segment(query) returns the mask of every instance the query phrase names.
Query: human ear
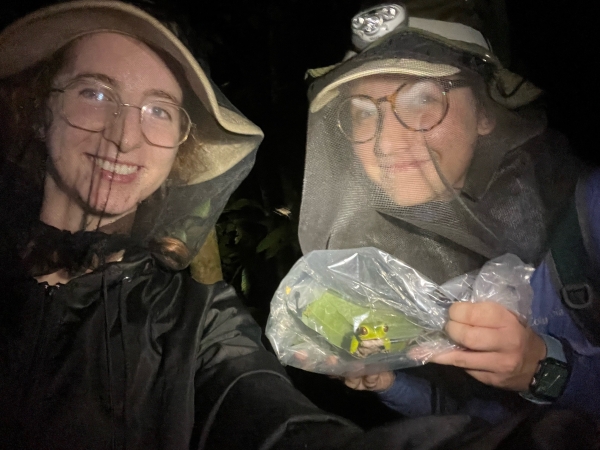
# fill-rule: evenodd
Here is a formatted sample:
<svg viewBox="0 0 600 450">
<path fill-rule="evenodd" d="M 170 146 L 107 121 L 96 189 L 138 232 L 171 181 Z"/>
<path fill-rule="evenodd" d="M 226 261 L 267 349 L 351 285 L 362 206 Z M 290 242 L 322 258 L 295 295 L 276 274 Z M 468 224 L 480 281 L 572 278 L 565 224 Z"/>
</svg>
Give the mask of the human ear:
<svg viewBox="0 0 600 450">
<path fill-rule="evenodd" d="M 37 126 L 33 126 L 34 134 L 37 139 L 42 142 L 44 142 L 46 138 L 46 130 L 45 126 L 41 125 L 35 125 Z"/>
<path fill-rule="evenodd" d="M 36 105 L 36 111 L 32 127 L 36 138 L 41 141 L 44 142 L 46 138 L 46 134 L 47 130 L 52 123 L 53 119 L 53 113 L 47 101 L 41 105 Z"/>
<path fill-rule="evenodd" d="M 490 134 L 494 129 L 496 125 L 496 120 L 494 116 L 490 114 L 482 108 L 478 113 L 478 117 L 477 130 L 479 136 L 484 136 Z"/>
</svg>

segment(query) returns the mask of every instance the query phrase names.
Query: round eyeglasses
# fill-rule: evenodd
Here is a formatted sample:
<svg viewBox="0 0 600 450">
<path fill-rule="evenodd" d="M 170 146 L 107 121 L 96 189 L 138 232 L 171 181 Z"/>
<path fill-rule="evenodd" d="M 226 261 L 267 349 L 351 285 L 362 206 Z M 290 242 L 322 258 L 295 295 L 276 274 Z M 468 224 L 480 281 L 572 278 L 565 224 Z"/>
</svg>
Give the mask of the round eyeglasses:
<svg viewBox="0 0 600 450">
<path fill-rule="evenodd" d="M 373 139 L 381 128 L 382 114 L 380 104 L 390 102 L 395 117 L 405 128 L 417 132 L 425 132 L 429 131 L 442 122 L 446 116 L 449 108 L 447 93 L 452 89 L 470 85 L 466 80 L 417 79 L 403 82 L 393 94 L 376 99 L 366 95 L 354 95 L 346 98 L 338 105 L 338 126 L 346 138 L 354 143 L 364 143 Z"/>
<path fill-rule="evenodd" d="M 67 122 L 74 127 L 93 132 L 102 132 L 120 116 L 123 107 L 137 108 L 140 112 L 139 118 L 142 134 L 148 143 L 159 147 L 172 148 L 179 146 L 188 138 L 191 127 L 191 120 L 185 109 L 171 102 L 154 100 L 147 102 L 140 106 L 122 103 L 117 93 L 111 88 L 95 80 L 84 79 L 71 81 L 62 89 L 54 88 L 52 92 L 62 93 L 61 113 Z"/>
</svg>

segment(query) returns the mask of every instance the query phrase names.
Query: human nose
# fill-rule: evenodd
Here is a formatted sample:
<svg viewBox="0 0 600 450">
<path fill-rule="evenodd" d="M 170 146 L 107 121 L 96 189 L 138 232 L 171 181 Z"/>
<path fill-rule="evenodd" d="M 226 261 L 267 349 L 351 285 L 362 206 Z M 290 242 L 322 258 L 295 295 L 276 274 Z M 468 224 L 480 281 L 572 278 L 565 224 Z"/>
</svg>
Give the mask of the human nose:
<svg viewBox="0 0 600 450">
<path fill-rule="evenodd" d="M 387 102 L 380 105 L 380 113 L 378 126 L 376 132 L 376 138 L 374 151 L 377 156 L 383 156 L 390 155 L 394 153 L 401 153 L 410 149 L 418 133 L 408 129 L 400 122 L 394 113 L 390 104 Z"/>
<path fill-rule="evenodd" d="M 113 121 L 107 126 L 104 132 L 104 137 L 111 142 L 115 144 L 119 152 L 126 153 L 140 147 L 144 139 L 141 127 L 140 114 L 140 108 L 132 105 L 123 104 L 119 115 L 115 117 Z"/>
</svg>

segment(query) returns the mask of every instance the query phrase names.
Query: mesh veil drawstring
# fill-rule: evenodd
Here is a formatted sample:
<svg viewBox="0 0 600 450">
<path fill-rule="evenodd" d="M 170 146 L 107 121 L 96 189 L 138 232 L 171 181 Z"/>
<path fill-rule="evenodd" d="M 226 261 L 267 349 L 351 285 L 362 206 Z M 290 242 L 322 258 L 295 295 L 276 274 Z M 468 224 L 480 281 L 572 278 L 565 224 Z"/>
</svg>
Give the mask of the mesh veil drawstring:
<svg viewBox="0 0 600 450">
<path fill-rule="evenodd" d="M 107 364 L 108 386 L 109 401 L 112 424 L 111 448 L 116 449 L 115 434 L 117 427 L 115 415 L 115 404 L 113 388 L 112 367 L 111 369 L 112 356 L 110 346 L 110 326 L 108 314 L 108 284 L 106 278 L 106 272 L 104 268 L 106 263 L 106 243 L 103 244 L 99 252 L 99 267 L 103 268 L 102 272 L 101 301 L 103 305 L 105 324 L 105 340 Z M 95 231 L 99 231 L 100 227 L 112 189 L 112 180 L 110 181 L 106 200 L 102 208 L 100 216 Z M 90 185 L 90 196 L 93 188 Z M 118 160 L 119 153 L 116 155 Z"/>
<path fill-rule="evenodd" d="M 474 220 L 477 224 L 495 240 L 498 241 L 498 238 L 495 233 L 484 224 L 477 217 L 464 202 L 457 193 L 443 174 L 432 150 L 429 146 L 425 138 L 425 147 L 433 164 L 435 169 L 445 188 L 451 193 L 453 197 L 467 213 L 470 218 Z M 383 125 L 383 110 L 381 110 L 378 118 L 378 122 L 375 137 L 374 153 L 377 156 L 380 143 Z"/>
<path fill-rule="evenodd" d="M 467 213 L 470 218 L 474 220 L 477 224 L 481 226 L 483 230 L 489 234 L 495 241 L 499 240 L 495 233 L 484 224 L 470 209 L 464 202 L 460 195 L 456 193 L 455 189 L 451 186 L 449 182 L 446 178 L 442 173 L 441 169 L 432 151 L 425 140 L 425 146 L 429 154 L 431 160 L 439 177 L 447 190 L 452 193 L 453 197 Z"/>
<path fill-rule="evenodd" d="M 114 430 L 116 429 L 114 409 L 114 395 L 112 387 L 112 374 L 111 365 L 112 357 L 110 347 L 110 337 L 108 311 L 108 285 L 106 279 L 105 272 L 103 269 L 102 276 L 101 299 L 104 309 L 105 329 L 105 340 L 107 365 L 108 385 L 109 402 L 111 415 L 111 419 L 113 423 L 113 431 L 111 441 L 111 448 L 115 449 L 116 447 Z M 102 266 L 104 266 L 104 252 L 100 256 L 102 262 Z"/>
</svg>

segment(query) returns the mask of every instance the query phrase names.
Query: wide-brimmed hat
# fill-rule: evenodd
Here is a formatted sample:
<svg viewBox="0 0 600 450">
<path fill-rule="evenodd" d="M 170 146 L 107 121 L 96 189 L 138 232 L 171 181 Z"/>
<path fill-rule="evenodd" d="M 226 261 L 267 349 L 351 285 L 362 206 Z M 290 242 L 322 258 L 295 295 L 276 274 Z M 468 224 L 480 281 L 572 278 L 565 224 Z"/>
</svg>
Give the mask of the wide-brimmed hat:
<svg viewBox="0 0 600 450">
<path fill-rule="evenodd" d="M 231 145 L 231 142 L 219 149 L 219 158 L 213 158 L 208 155 L 207 169 L 191 182 L 196 182 L 211 178 L 226 170 L 255 148 L 262 137 L 262 130 L 236 111 L 214 87 L 195 57 L 173 33 L 157 19 L 137 7 L 120 1 L 108 0 L 75 0 L 58 4 L 38 10 L 22 18 L 10 25 L 0 33 L 0 79 L 17 74 L 38 64 L 75 39 L 88 34 L 100 32 L 116 32 L 136 38 L 153 48 L 159 49 L 170 55 L 181 67 L 189 85 L 204 107 L 226 133 L 240 136 L 239 145 Z M 218 141 L 213 146 L 219 147 Z"/>
<path fill-rule="evenodd" d="M 459 23 L 412 17 L 408 18 L 394 29 L 388 31 L 361 50 L 344 59 L 341 63 L 324 68 L 308 70 L 308 76 L 314 79 L 309 92 L 311 112 L 316 112 L 338 96 L 340 86 L 365 76 L 392 74 L 435 78 L 452 76 L 466 70 L 479 73 L 486 79 L 491 97 L 498 103 L 510 109 L 518 108 L 527 104 L 538 98 L 542 91 L 522 78 L 505 69 L 492 51 L 485 37 L 478 31 L 466 25 Z"/>
</svg>

